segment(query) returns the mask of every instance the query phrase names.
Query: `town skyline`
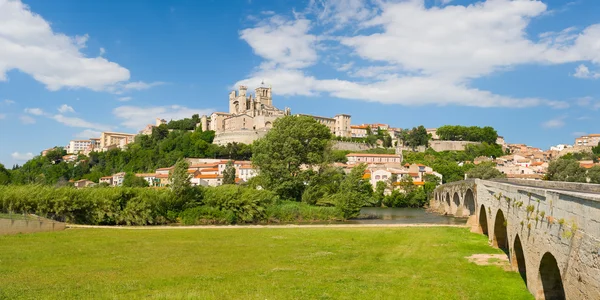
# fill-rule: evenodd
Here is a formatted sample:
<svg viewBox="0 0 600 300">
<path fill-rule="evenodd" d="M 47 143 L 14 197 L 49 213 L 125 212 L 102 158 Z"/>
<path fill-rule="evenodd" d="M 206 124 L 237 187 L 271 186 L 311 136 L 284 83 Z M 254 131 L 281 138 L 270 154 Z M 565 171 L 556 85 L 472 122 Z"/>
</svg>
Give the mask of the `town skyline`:
<svg viewBox="0 0 600 300">
<path fill-rule="evenodd" d="M 117 9 L 109 4 L 0 0 L 4 22 L 31 29 L 0 34 L 0 43 L 22 50 L 0 51 L 0 162 L 8 167 L 22 163 L 48 147 L 65 145 L 69 140 L 98 137 L 101 131 L 137 132 L 156 118 L 177 119 L 227 110 L 227 93 L 243 83 L 252 90 L 262 81 L 273 86 L 273 101 L 277 108 L 291 107 L 293 113 L 327 116 L 343 113 L 352 115 L 352 124 L 383 123 L 402 129 L 422 125 L 430 129 L 444 125 L 492 126 L 510 143 L 522 143 L 545 149 L 557 144 L 572 144 L 577 136 L 597 132 L 599 101 L 596 86 L 599 78 L 597 48 L 586 41 L 600 38 L 597 22 L 590 14 L 599 5 L 588 0 L 566 5 L 545 1 L 489 1 L 474 5 L 475 1 L 415 1 L 378 7 L 367 1 L 344 10 L 334 1 L 323 2 L 327 7 L 307 2 L 294 8 L 275 2 L 238 1 L 234 5 L 176 2 L 143 6 L 125 3 Z M 389 17 L 410 12 L 427 19 L 437 14 L 440 19 L 461 13 L 468 19 L 471 14 L 489 14 L 517 20 L 496 25 L 478 24 L 486 35 L 514 29 L 517 33 L 493 44 L 500 49 L 520 51 L 519 55 L 491 56 L 485 64 L 468 58 L 487 48 L 464 36 L 473 32 L 457 30 L 456 38 L 469 45 L 470 49 L 457 49 L 456 57 L 447 54 L 450 41 L 444 38 L 410 36 L 410 41 L 425 48 L 412 52 L 401 43 L 406 36 L 388 29 L 398 19 Z M 397 43 L 400 54 L 381 53 L 360 44 L 378 36 L 373 33 L 383 34 Z M 436 52 L 435 61 L 420 54 L 428 45 L 447 50 Z M 213 17 L 201 18 L 210 9 L 219 13 Z M 137 14 L 133 21 L 125 18 L 133 12 Z M 511 11 L 493 3 L 510 5 Z M 113 13 L 110 23 L 102 19 Z M 410 24 L 401 23 L 399 28 L 410 28 Z M 24 51 L 38 47 L 42 52 Z M 61 66 L 48 63 L 55 58 Z M 447 64 L 457 59 L 457 65 Z"/>
</svg>

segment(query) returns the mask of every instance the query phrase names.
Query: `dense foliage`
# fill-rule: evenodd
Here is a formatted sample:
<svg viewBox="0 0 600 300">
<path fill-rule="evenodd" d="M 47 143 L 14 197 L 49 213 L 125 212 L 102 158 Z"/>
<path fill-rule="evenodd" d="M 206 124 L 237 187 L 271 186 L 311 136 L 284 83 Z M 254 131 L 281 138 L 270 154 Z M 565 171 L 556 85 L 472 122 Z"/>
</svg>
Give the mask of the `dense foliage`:
<svg viewBox="0 0 600 300">
<path fill-rule="evenodd" d="M 574 159 L 564 157 L 550 162 L 546 176 L 546 180 L 557 181 L 578 182 L 585 183 L 587 182 L 600 184 L 600 166 L 594 166 L 588 169 L 581 167 L 579 162 Z"/>
<path fill-rule="evenodd" d="M 498 135 L 495 129 L 491 127 L 487 126 L 482 128 L 477 126 L 469 126 L 471 127 L 456 125 L 458 126 L 446 125 L 438 128 L 436 132 L 440 140 L 462 141 L 485 142 L 489 144 L 495 144 L 498 137 Z"/>
<path fill-rule="evenodd" d="M 329 129 L 312 118 L 304 116 L 287 116 L 274 121 L 274 127 L 267 133 L 265 137 L 256 141 L 253 146 L 252 162 L 260 171 L 260 180 L 263 187 L 273 191 L 283 199 L 300 200 L 304 189 L 304 183 L 307 178 L 307 171 L 303 170 L 303 166 L 311 171 L 313 166 L 318 167 L 328 164 L 330 157 L 330 139 L 331 135 Z"/>
<path fill-rule="evenodd" d="M 223 146 L 212 144 L 214 137 L 214 131 L 203 132 L 199 127 L 193 131 L 175 130 L 169 131 L 167 124 L 154 128 L 152 135 L 138 135 L 133 143 L 129 144 L 127 150 L 114 149 L 104 152 L 93 152 L 87 157 L 80 155 L 75 162 L 64 162 L 61 157 L 67 153 L 61 148 L 56 148 L 48 152 L 46 156 L 37 156 L 20 166 L 16 166 L 11 170 L 0 167 L 0 184 L 12 183 L 17 184 L 36 184 L 65 185 L 68 180 L 88 179 L 97 183 L 100 177 L 111 175 L 118 172 L 138 173 L 143 172 L 153 172 L 157 168 L 173 166 L 179 159 L 189 157 L 230 159 L 239 160 L 249 160 L 252 154 L 251 145 L 234 143 Z"/>
<path fill-rule="evenodd" d="M 496 169 L 494 163 L 481 163 L 470 170 L 466 173 L 468 178 L 475 178 L 487 180 L 497 178 L 504 178 L 507 176 L 501 173 L 498 169 Z"/>
<path fill-rule="evenodd" d="M 422 126 L 416 127 L 411 128 L 413 129 L 406 129 L 402 131 L 400 138 L 404 146 L 410 147 L 415 150 L 419 146 L 423 146 L 428 147 L 428 141 L 432 138 L 427 132 L 426 127 Z"/>
</svg>

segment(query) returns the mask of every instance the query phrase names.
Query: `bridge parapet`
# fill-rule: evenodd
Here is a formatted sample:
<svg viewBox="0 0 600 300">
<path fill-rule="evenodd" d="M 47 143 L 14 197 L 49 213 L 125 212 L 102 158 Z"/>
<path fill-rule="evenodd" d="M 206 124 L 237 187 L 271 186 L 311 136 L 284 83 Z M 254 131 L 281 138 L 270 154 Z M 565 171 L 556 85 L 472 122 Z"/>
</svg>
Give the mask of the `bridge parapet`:
<svg viewBox="0 0 600 300">
<path fill-rule="evenodd" d="M 431 201 L 431 207 L 440 212 L 460 216 L 469 215 L 473 231 L 486 234 L 491 244 L 505 251 L 509 257 L 514 269 L 520 273 L 530 291 L 539 299 L 600 299 L 600 192 L 600 185 L 591 185 L 571 183 L 507 181 L 490 181 L 478 180 L 461 181 L 443 185 L 437 188 Z M 472 197 L 475 204 L 475 210 L 469 208 Z"/>
</svg>

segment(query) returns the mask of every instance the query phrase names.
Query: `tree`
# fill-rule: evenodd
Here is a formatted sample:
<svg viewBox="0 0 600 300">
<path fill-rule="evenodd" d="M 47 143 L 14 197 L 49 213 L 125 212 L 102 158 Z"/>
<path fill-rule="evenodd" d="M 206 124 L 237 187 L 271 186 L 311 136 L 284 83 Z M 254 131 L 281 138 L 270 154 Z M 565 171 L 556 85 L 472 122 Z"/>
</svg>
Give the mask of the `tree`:
<svg viewBox="0 0 600 300">
<path fill-rule="evenodd" d="M 304 116 L 286 116 L 276 120 L 272 128 L 265 137 L 256 141 L 252 147 L 253 151 L 252 162 L 259 170 L 259 176 L 263 177 L 261 181 L 265 184 L 264 188 L 274 191 L 281 199 L 289 199 L 300 200 L 305 186 L 302 166 L 309 170 L 316 166 L 322 167 L 330 157 L 330 140 L 331 134 L 328 128 L 310 117 Z"/>
<path fill-rule="evenodd" d="M 503 174 L 491 164 L 487 164 L 483 163 L 476 166 L 472 169 L 470 170 L 466 173 L 468 178 L 477 178 L 487 180 L 487 179 L 500 178 L 506 178 L 505 174 Z"/>
<path fill-rule="evenodd" d="M 385 191 L 387 188 L 387 186 L 385 182 L 383 181 L 378 181 L 376 184 L 376 186 L 374 194 L 375 202 L 376 200 L 375 206 L 381 206 L 385 197 Z"/>
<path fill-rule="evenodd" d="M 3 164 L 0 163 L 0 185 L 6 185 L 10 183 L 11 181 L 10 176 L 10 172 L 5 168 Z"/>
<path fill-rule="evenodd" d="M 402 131 L 400 136 L 404 146 L 410 147 L 414 150 L 419 146 L 428 146 L 428 142 L 430 138 L 430 136 L 427 132 L 426 128 L 421 125 L 418 127 L 414 127 L 411 129 L 405 129 Z"/>
<path fill-rule="evenodd" d="M 373 190 L 369 181 L 363 179 L 363 176 L 366 169 L 366 164 L 361 164 L 354 167 L 351 171 L 341 183 L 340 186 L 340 192 L 335 195 L 335 201 L 336 207 L 342 211 L 344 218 L 349 219 L 358 216 L 361 208 L 367 204 L 372 195 Z"/>
<path fill-rule="evenodd" d="M 223 184 L 235 184 L 236 172 L 233 161 L 229 160 L 226 165 L 226 167 L 223 173 Z"/>
<path fill-rule="evenodd" d="M 173 169 L 169 174 L 169 179 L 171 188 L 175 193 L 177 195 L 181 195 L 185 193 L 190 189 L 191 185 L 189 175 L 187 171 L 189 166 L 189 165 L 185 159 L 179 159 L 176 163 Z"/>
<path fill-rule="evenodd" d="M 148 187 L 149 185 L 147 181 L 144 178 L 135 176 L 135 174 L 131 173 L 126 173 L 126 174 L 123 181 L 122 186 L 127 187 Z"/>
<path fill-rule="evenodd" d="M 600 144 L 598 144 L 598 145 L 592 148 L 592 152 L 597 156 L 600 156 Z"/>
<path fill-rule="evenodd" d="M 600 166 L 594 166 L 587 171 L 587 177 L 588 177 L 590 181 L 588 182 L 591 183 L 600 184 Z"/>
<path fill-rule="evenodd" d="M 582 168 L 577 160 L 571 159 L 559 158 L 561 159 L 554 160 L 550 162 L 546 176 L 546 179 L 552 181 L 584 182 L 586 182 L 586 170 Z"/>
<path fill-rule="evenodd" d="M 464 126 L 458 126 L 446 125 L 438 128 L 436 132 L 440 140 L 459 141 L 466 141 L 481 142 L 485 142 L 489 144 L 495 144 L 497 139 L 498 135 L 495 129 L 491 127 L 487 126 L 482 128 L 481 127 L 473 126 L 468 127 Z"/>
</svg>

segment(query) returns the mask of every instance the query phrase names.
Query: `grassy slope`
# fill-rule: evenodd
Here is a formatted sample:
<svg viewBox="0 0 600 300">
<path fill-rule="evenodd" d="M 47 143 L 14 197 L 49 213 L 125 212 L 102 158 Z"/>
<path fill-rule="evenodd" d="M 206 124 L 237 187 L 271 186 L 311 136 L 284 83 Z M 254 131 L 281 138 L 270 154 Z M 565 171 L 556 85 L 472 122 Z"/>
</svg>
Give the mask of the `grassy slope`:
<svg viewBox="0 0 600 300">
<path fill-rule="evenodd" d="M 7 236 L 0 236 L 0 298 L 37 298 L 86 299 L 98 298 L 219 299 L 342 299 L 360 298 L 367 299 L 532 299 L 519 275 L 494 266 L 478 266 L 467 261 L 464 257 L 477 253 L 502 253 L 489 247 L 484 236 L 469 233 L 463 228 L 345 228 L 341 229 L 234 229 L 180 230 L 132 230 L 72 229 L 62 232 Z"/>
</svg>

